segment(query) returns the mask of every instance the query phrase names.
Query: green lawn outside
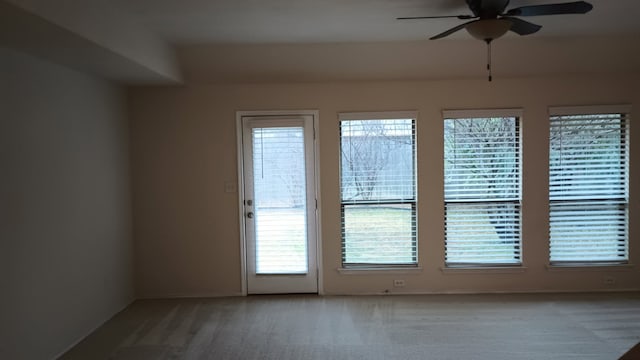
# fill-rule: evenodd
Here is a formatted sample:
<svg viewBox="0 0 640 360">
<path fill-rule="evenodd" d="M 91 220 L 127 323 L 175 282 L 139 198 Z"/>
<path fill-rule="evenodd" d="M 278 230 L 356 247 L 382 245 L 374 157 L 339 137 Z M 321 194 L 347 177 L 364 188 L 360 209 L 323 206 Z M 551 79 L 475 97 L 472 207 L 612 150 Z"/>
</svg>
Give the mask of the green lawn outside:
<svg viewBox="0 0 640 360">
<path fill-rule="evenodd" d="M 343 263 L 398 264 L 416 264 L 417 249 L 414 237 L 414 223 L 412 216 L 411 204 L 402 204 L 400 205 L 345 205 L 344 212 L 344 230 L 345 235 Z"/>
</svg>

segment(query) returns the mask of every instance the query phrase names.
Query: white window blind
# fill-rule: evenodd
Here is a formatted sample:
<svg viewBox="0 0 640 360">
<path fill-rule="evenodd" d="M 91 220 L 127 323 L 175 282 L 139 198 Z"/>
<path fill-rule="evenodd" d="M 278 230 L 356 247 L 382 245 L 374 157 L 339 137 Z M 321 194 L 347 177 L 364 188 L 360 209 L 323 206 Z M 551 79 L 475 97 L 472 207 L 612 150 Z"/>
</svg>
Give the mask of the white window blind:
<svg viewBox="0 0 640 360">
<path fill-rule="evenodd" d="M 390 114 L 386 113 L 358 114 L 349 113 L 340 115 L 341 153 L 341 214 L 342 236 L 342 259 L 343 267 L 394 266 L 417 266 L 415 144 L 415 114 Z"/>
<path fill-rule="evenodd" d="M 304 273 L 308 272 L 307 253 L 306 190 L 304 140 L 303 127 L 268 127 L 252 129 L 253 157 L 254 214 L 255 218 L 256 274 L 279 274 Z"/>
<path fill-rule="evenodd" d="M 466 111 L 444 112 L 444 168 L 445 228 L 445 262 L 447 266 L 479 266 L 516 265 L 521 263 L 520 214 L 520 155 L 519 112 L 515 110 L 489 110 L 485 111 Z"/>
<path fill-rule="evenodd" d="M 626 262 L 628 258 L 627 230 L 628 192 L 628 135 L 629 107 L 556 108 L 550 109 L 550 170 L 549 186 L 550 208 L 550 260 L 552 264 L 573 263 L 587 263 Z"/>
</svg>

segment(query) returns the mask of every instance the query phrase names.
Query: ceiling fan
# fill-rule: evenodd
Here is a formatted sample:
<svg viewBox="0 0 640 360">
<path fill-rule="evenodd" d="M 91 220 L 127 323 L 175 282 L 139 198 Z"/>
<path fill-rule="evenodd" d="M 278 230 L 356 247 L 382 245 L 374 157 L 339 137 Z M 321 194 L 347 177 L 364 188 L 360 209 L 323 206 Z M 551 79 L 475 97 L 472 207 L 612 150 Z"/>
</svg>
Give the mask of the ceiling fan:
<svg viewBox="0 0 640 360">
<path fill-rule="evenodd" d="M 429 16 L 398 17 L 397 20 L 424 19 L 455 18 L 462 20 L 471 20 L 431 37 L 430 40 L 440 39 L 450 35 L 460 30 L 465 29 L 475 38 L 485 41 L 488 45 L 488 61 L 489 81 L 491 81 L 491 42 L 496 39 L 511 31 L 519 35 L 529 35 L 539 31 L 541 26 L 518 18 L 523 17 L 550 15 L 573 14 L 585 14 L 593 9 L 593 5 L 584 1 L 550 4 L 534 5 L 518 7 L 507 10 L 510 0 L 465 0 L 473 15 Z"/>
</svg>

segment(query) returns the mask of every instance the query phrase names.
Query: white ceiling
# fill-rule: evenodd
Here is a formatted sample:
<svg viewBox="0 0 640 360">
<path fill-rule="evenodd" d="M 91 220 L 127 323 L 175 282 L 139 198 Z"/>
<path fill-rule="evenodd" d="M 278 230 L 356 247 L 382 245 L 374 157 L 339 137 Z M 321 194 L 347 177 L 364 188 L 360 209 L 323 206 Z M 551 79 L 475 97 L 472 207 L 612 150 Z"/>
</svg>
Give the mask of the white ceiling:
<svg viewBox="0 0 640 360">
<path fill-rule="evenodd" d="M 396 17 L 470 14 L 464 0 L 0 0 L 0 46 L 9 47 L 126 84 L 226 83 L 305 82 L 380 80 L 412 80 L 486 78 L 486 46 L 462 31 L 442 40 L 430 41 L 429 37 L 461 23 L 458 19 L 441 19 L 397 21 Z M 592 74 L 640 75 L 640 0 L 587 0 L 595 6 L 589 14 L 530 17 L 525 19 L 543 26 L 540 32 L 526 37 L 510 34 L 493 43 L 493 66 L 495 78 Z M 566 2 L 571 0 L 511 0 L 509 7 Z"/>
<path fill-rule="evenodd" d="M 177 45 L 220 43 L 328 43 L 356 42 L 407 41 L 423 40 L 462 22 L 456 19 L 412 20 L 399 21 L 394 18 L 403 16 L 448 15 L 470 14 L 464 0 L 104 0 L 130 15 L 169 42 Z M 526 19 L 544 26 L 540 32 L 529 37 L 602 35 L 621 34 L 640 34 L 640 0 L 589 0 L 594 6 L 594 10 L 587 15 L 564 15 L 532 17 Z M 566 2 L 570 0 L 511 0 L 509 8 L 527 5 Z M 463 31 L 452 39 L 469 37 Z"/>
</svg>

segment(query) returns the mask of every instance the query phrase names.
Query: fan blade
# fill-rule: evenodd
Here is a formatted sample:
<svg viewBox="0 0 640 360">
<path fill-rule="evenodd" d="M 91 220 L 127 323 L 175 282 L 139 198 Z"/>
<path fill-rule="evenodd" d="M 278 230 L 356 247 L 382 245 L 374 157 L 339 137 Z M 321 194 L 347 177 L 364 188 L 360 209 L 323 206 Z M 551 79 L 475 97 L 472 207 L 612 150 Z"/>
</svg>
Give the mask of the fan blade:
<svg viewBox="0 0 640 360">
<path fill-rule="evenodd" d="M 575 1 L 577 2 L 540 5 L 525 6 L 509 10 L 503 15 L 510 16 L 535 16 L 546 15 L 569 14 L 583 14 L 593 10 L 593 5 L 584 1 Z"/>
<path fill-rule="evenodd" d="M 455 18 L 463 20 L 472 19 L 477 17 L 470 15 L 456 15 L 458 16 L 452 15 L 454 16 L 426 16 L 406 17 L 399 17 L 395 19 L 400 20 L 421 19 L 431 19 L 450 18 Z"/>
<path fill-rule="evenodd" d="M 517 18 L 511 17 L 502 17 L 502 19 L 508 19 L 512 24 L 510 30 L 520 35 L 529 35 L 534 33 L 540 30 L 542 26 L 525 21 Z"/>
<path fill-rule="evenodd" d="M 459 25 L 439 34 L 434 36 L 429 39 L 431 40 L 435 40 L 440 39 L 465 28 L 468 24 L 475 22 L 480 20 L 475 20 L 473 21 L 467 22 Z"/>
</svg>

